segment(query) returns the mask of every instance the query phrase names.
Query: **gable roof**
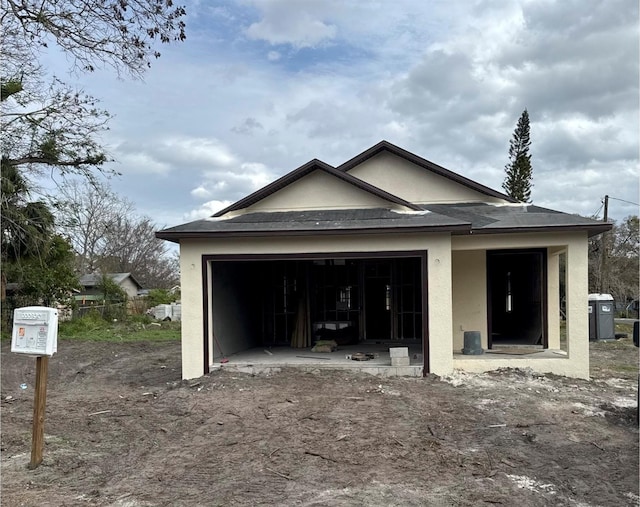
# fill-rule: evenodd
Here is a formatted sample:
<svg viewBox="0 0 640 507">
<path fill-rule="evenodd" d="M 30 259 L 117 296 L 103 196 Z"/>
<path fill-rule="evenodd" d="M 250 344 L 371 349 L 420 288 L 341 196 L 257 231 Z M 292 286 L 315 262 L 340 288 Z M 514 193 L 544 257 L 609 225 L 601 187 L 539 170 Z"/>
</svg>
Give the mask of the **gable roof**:
<svg viewBox="0 0 640 507">
<path fill-rule="evenodd" d="M 93 273 L 80 276 L 79 281 L 80 285 L 86 288 L 90 287 L 94 287 L 100 285 L 102 279 L 102 275 Z M 127 272 L 128 273 L 107 273 L 106 276 L 110 278 L 114 282 L 119 285 L 128 278 L 130 278 L 138 288 L 142 288 L 142 285 L 135 279 L 131 273 Z"/>
<path fill-rule="evenodd" d="M 485 195 L 505 200 L 508 202 L 517 203 L 518 201 L 507 195 L 492 189 L 458 174 L 416 155 L 393 144 L 383 139 L 382 141 L 337 167 L 339 171 L 347 172 L 356 166 L 384 151 L 388 152 L 436 174 Z"/>
<path fill-rule="evenodd" d="M 413 210 L 417 211 L 421 209 L 420 207 L 385 191 L 377 187 L 337 169 L 332 166 L 317 159 L 314 159 L 292 171 L 264 187 L 256 191 L 226 208 L 214 214 L 213 217 L 221 217 L 229 212 L 246 208 L 273 194 L 292 183 L 317 170 L 322 171 L 362 190 L 375 196 L 379 197 L 392 203 L 401 205 Z"/>
<path fill-rule="evenodd" d="M 385 141 L 381 142 L 336 168 L 316 159 L 309 162 L 210 217 L 158 231 L 155 237 L 178 243 L 183 238 L 212 238 L 284 235 L 401 233 L 406 232 L 449 232 L 453 234 L 585 231 L 591 236 L 610 230 L 612 224 L 523 203 L 457 174 Z M 494 203 L 414 204 L 349 174 L 348 170 L 384 151 L 391 153 L 427 170 L 485 195 L 502 200 L 502 204 Z M 391 203 L 402 205 L 413 211 L 401 212 L 379 207 L 363 209 L 337 209 L 266 211 L 257 210 L 233 217 L 223 216 L 232 211 L 247 208 L 316 170 L 321 171 Z"/>
</svg>

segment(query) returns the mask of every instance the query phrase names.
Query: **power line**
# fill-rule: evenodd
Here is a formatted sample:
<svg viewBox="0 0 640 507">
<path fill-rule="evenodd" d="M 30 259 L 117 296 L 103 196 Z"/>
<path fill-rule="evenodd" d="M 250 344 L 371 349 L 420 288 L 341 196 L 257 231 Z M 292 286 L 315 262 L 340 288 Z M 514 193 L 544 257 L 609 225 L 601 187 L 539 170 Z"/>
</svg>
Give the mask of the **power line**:
<svg viewBox="0 0 640 507">
<path fill-rule="evenodd" d="M 634 205 L 640 207 L 640 204 L 622 199 L 610 196 L 609 195 L 609 199 L 611 199 Z"/>
</svg>

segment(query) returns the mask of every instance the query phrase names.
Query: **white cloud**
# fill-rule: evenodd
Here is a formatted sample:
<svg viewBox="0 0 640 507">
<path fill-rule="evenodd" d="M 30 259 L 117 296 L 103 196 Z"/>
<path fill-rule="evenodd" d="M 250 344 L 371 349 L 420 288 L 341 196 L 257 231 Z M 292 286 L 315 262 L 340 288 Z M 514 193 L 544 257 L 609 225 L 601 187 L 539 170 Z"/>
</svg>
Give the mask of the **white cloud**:
<svg viewBox="0 0 640 507">
<path fill-rule="evenodd" d="M 231 154 L 229 148 L 216 139 L 198 138 L 188 138 L 180 137 L 178 138 L 168 138 L 160 142 L 158 149 L 162 156 L 201 166 L 229 167 L 237 162 L 236 158 Z"/>
<path fill-rule="evenodd" d="M 196 198 L 201 199 L 205 199 L 211 196 L 211 192 L 208 190 L 202 185 L 201 185 L 196 188 L 192 190 L 191 191 L 191 195 Z"/>
<path fill-rule="evenodd" d="M 164 175 L 168 174 L 172 169 L 171 165 L 155 158 L 153 155 L 142 151 L 136 152 L 115 150 L 120 152 L 118 158 L 118 163 L 115 169 L 121 171 L 140 173 Z"/>
<path fill-rule="evenodd" d="M 199 208 L 190 211 L 184 215 L 184 220 L 188 222 L 198 220 L 204 218 L 210 217 L 217 212 L 229 206 L 233 202 L 229 201 L 212 200 L 202 204 Z"/>
<path fill-rule="evenodd" d="M 346 2 L 339 0 L 248 0 L 225 3 L 223 11 L 211 10 L 206 2 L 198 3 L 185 43 L 163 47 L 163 56 L 152 66 L 143 83 L 117 81 L 103 74 L 85 79 L 86 90 L 105 99 L 104 105 L 116 115 L 110 135 L 127 143 L 111 140 L 118 169 L 131 179 L 137 174 L 161 176 L 145 179 L 146 200 L 142 201 L 137 185 L 131 185 L 131 198 L 140 202 L 171 202 L 175 216 L 191 216 L 196 202 L 233 202 L 315 157 L 336 166 L 383 139 L 500 191 L 509 142 L 520 113 L 527 106 L 530 115 L 534 177 L 533 199 L 535 203 L 570 212 L 594 211 L 605 194 L 638 203 L 638 3 L 624 0 L 578 0 L 536 2 L 528 0 L 479 0 L 473 3 L 406 0 L 388 9 L 386 1 Z M 632 207 L 611 200 L 611 215 L 632 213 Z"/>
<path fill-rule="evenodd" d="M 263 16 L 261 20 L 250 25 L 245 32 L 250 39 L 264 40 L 273 45 L 289 44 L 296 48 L 314 47 L 325 41 L 335 38 L 337 31 L 337 27 L 326 19 L 332 11 L 326 7 L 332 3 L 334 7 L 336 3 L 318 0 L 307 0 L 303 2 L 293 2 L 289 0 L 259 0 L 251 2 L 260 11 Z"/>
</svg>

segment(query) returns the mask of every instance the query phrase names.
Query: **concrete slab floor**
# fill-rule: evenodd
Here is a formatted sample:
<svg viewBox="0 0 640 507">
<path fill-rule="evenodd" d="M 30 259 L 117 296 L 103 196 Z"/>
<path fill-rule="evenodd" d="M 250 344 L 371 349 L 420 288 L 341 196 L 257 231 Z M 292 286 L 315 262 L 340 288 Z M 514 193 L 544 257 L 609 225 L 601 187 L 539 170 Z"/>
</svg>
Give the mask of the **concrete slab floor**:
<svg viewBox="0 0 640 507">
<path fill-rule="evenodd" d="M 294 367 L 306 371 L 318 369 L 344 369 L 363 372 L 384 377 L 397 376 L 421 377 L 423 373 L 423 359 L 421 346 L 392 343 L 362 343 L 355 345 L 339 346 L 338 350 L 330 353 L 321 353 L 311 352 L 311 348 L 297 349 L 289 347 L 258 347 L 227 356 L 228 362 L 222 363 L 218 357 L 211 366 L 211 371 L 222 368 L 235 371 L 254 374 L 265 373 L 288 367 Z M 465 355 L 459 352 L 453 352 L 454 368 L 456 360 L 489 362 L 493 361 L 502 366 L 507 359 L 513 367 L 517 369 L 519 361 L 535 359 L 568 359 L 567 351 L 551 349 L 535 349 L 531 354 L 512 354 L 487 351 L 479 355 Z M 391 366 L 389 347 L 409 346 L 410 366 Z M 358 361 L 348 358 L 356 352 L 374 354 L 375 358 L 365 361 Z"/>
<path fill-rule="evenodd" d="M 210 368 L 215 369 L 221 368 L 250 373 L 259 373 L 285 367 L 296 367 L 304 370 L 323 369 L 345 369 L 359 371 L 382 376 L 422 376 L 423 364 L 422 347 L 418 345 L 372 343 L 352 345 L 339 346 L 337 351 L 329 353 L 320 353 L 312 352 L 310 348 L 297 349 L 289 347 L 258 347 L 227 356 L 228 362 L 222 363 L 218 357 Z M 410 366 L 391 366 L 389 347 L 404 346 L 409 348 Z M 353 360 L 348 357 L 358 352 L 365 354 L 374 354 L 374 358 L 364 361 Z"/>
</svg>

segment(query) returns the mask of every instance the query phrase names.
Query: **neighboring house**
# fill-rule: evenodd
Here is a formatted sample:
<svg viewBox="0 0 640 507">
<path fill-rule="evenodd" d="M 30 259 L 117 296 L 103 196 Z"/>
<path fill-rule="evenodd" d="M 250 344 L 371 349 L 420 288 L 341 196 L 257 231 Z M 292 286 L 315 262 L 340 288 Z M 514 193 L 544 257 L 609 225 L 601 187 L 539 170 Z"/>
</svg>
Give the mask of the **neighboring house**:
<svg viewBox="0 0 640 507">
<path fill-rule="evenodd" d="M 98 300 L 102 300 L 103 296 L 100 287 L 102 280 L 102 274 L 87 274 L 80 277 L 79 281 L 82 288 L 79 294 L 75 295 L 75 299 L 81 301 Z M 135 298 L 142 287 L 139 282 L 135 279 L 131 273 L 109 273 L 106 275 L 126 293 L 129 299 Z"/>
<path fill-rule="evenodd" d="M 548 350 L 539 357 L 518 357 L 516 366 L 582 378 L 589 377 L 587 239 L 612 228 L 610 224 L 514 201 L 510 197 L 459 175 L 389 143 L 383 141 L 336 168 L 315 159 L 210 217 L 157 232 L 156 237 L 179 243 L 183 315 L 182 340 L 182 376 L 189 379 L 206 373 L 217 358 L 250 348 L 292 344 L 310 346 L 309 339 L 332 335 L 343 343 L 422 344 L 424 373 L 449 374 L 455 369 L 482 371 L 515 365 L 512 358 L 496 354 L 463 355 L 464 331 L 479 331 L 484 349 L 525 344 Z M 560 257 L 566 265 L 566 345 L 560 341 Z"/>
</svg>

